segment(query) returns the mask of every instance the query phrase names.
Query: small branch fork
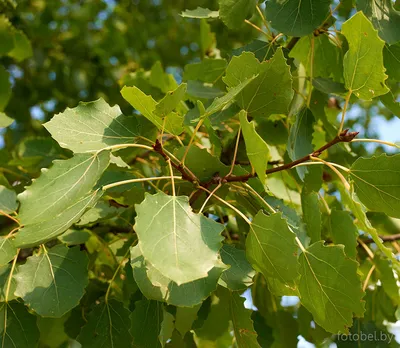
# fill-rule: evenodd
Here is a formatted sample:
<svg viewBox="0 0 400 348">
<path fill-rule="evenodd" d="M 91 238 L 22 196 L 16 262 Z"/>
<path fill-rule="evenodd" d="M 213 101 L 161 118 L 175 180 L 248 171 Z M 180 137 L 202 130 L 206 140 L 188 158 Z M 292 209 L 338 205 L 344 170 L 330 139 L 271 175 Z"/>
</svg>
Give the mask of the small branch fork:
<svg viewBox="0 0 400 348">
<path fill-rule="evenodd" d="M 164 160 L 181 173 L 182 179 L 190 182 L 199 187 L 198 190 L 193 193 L 190 199 L 190 204 L 197 200 L 200 195 L 211 186 L 234 182 L 246 182 L 251 178 L 256 177 L 257 173 L 251 173 L 239 176 L 233 175 L 231 170 L 226 176 L 222 177 L 217 173 L 208 182 L 202 182 L 181 163 L 175 163 L 171 158 L 164 150 L 158 139 L 153 146 L 154 151 L 160 154 L 164 159 Z M 267 170 L 265 174 L 269 174 L 290 169 L 305 162 L 318 158 L 321 154 L 323 152 L 336 144 L 343 142 L 350 142 L 357 136 L 358 132 L 351 132 L 347 129 L 340 132 L 336 137 L 326 144 L 312 153 L 292 162 L 276 167 Z"/>
<path fill-rule="evenodd" d="M 343 142 L 350 142 L 357 136 L 359 132 L 351 132 L 347 129 L 345 129 L 333 139 L 329 142 L 320 148 L 314 151 L 314 152 L 299 159 L 291 162 L 271 169 L 267 169 L 266 174 L 269 174 L 281 171 L 290 169 L 300 164 L 308 161 L 318 157 L 326 150 L 336 144 Z M 240 176 L 231 175 L 227 176 L 222 179 L 222 183 L 231 182 L 245 182 L 251 178 L 256 177 L 256 173 L 252 174 L 253 173 Z"/>
</svg>

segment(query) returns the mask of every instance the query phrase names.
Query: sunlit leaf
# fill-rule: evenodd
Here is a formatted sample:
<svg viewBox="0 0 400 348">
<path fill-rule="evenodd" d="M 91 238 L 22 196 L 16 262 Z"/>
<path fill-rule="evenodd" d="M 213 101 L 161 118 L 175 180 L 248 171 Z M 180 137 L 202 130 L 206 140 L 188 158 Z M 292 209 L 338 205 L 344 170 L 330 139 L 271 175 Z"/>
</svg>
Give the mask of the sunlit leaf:
<svg viewBox="0 0 400 348">
<path fill-rule="evenodd" d="M 385 81 L 387 77 L 383 63 L 383 53 L 384 41 L 379 38 L 377 32 L 373 27 L 371 23 L 361 11 L 357 13 L 342 25 L 342 33 L 346 38 L 349 44 L 349 49 L 344 57 L 344 71 L 345 85 L 347 89 L 355 94 L 359 99 L 369 100 L 380 95 L 386 94 L 389 90 L 385 85 Z"/>
<path fill-rule="evenodd" d="M 266 176 L 265 172 L 267 168 L 268 161 L 270 158 L 270 154 L 269 147 L 256 131 L 254 122 L 250 122 L 247 120 L 247 116 L 246 112 L 242 110 L 239 114 L 240 123 L 242 128 L 244 138 L 246 146 L 246 151 L 250 161 L 262 183 L 264 183 Z"/>
</svg>

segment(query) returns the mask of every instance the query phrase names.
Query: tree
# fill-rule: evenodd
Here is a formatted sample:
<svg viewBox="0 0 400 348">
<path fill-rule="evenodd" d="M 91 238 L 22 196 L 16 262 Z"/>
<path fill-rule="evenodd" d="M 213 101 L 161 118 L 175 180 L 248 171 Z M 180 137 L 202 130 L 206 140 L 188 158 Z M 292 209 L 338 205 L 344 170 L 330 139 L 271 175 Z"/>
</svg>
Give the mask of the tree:
<svg viewBox="0 0 400 348">
<path fill-rule="evenodd" d="M 338 346 L 396 346 L 389 324 L 398 321 L 400 230 L 400 147 L 377 132 L 374 122 L 395 122 L 399 116 L 400 40 L 398 3 L 386 0 L 299 1 L 219 0 L 217 5 L 210 1 L 102 1 L 25 2 L 18 5 L 12 0 L 1 0 L 0 5 L 0 122 L 3 146 L 0 150 L 0 315 L 1 347 L 73 347 L 79 343 L 85 347 L 296 347 L 300 336 L 319 347 Z"/>
</svg>

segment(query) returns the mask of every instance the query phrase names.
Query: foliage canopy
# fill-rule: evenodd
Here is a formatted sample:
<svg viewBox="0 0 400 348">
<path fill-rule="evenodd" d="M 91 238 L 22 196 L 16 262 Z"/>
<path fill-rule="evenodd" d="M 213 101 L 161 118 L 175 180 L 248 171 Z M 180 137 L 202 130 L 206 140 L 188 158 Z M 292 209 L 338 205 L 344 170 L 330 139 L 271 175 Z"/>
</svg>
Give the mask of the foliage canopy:
<svg viewBox="0 0 400 348">
<path fill-rule="evenodd" d="M 296 347 L 300 337 L 318 347 L 363 345 L 362 334 L 374 334 L 385 347 L 397 346 L 389 327 L 399 319 L 400 229 L 400 147 L 377 132 L 375 122 L 396 122 L 400 116 L 400 3 L 389 0 L 274 0 L 260 1 L 252 0 L 182 1 L 35 1 L 18 4 L 13 0 L 0 0 L 0 122 L 2 144 L 0 150 L 0 313 L 1 347 L 231 347 Z M 347 340 L 343 334 L 358 334 L 358 339 Z"/>
</svg>

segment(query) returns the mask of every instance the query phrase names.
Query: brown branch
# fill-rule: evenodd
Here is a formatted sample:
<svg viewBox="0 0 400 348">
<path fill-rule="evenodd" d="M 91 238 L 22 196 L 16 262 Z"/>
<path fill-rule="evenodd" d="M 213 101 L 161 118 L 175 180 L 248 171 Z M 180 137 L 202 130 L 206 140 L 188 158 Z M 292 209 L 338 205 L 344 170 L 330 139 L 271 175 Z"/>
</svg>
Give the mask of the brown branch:
<svg viewBox="0 0 400 348">
<path fill-rule="evenodd" d="M 300 37 L 293 37 L 289 42 L 286 47 L 289 51 L 295 46 L 298 41 L 299 41 Z"/>
<path fill-rule="evenodd" d="M 400 232 L 399 234 L 387 235 L 380 235 L 379 238 L 384 242 L 391 242 L 395 241 L 400 240 Z M 372 239 L 364 239 L 362 240 L 364 244 L 369 244 L 374 243 L 374 240 Z"/>
<path fill-rule="evenodd" d="M 183 179 L 193 183 L 197 183 L 199 182 L 198 178 L 191 173 L 187 172 L 184 168 L 182 163 L 177 164 L 172 161 L 169 156 L 165 153 L 161 144 L 158 139 L 157 139 L 154 145 L 153 146 L 154 151 L 158 153 L 163 157 L 166 162 L 170 161 L 171 165 L 177 170 L 181 173 Z"/>
<path fill-rule="evenodd" d="M 359 132 L 348 132 L 348 129 L 347 129 L 342 131 L 342 132 L 329 142 L 320 148 L 314 151 L 314 152 L 299 159 L 283 165 L 278 167 L 272 168 L 266 170 L 266 174 L 270 174 L 281 171 L 290 169 L 295 166 L 299 164 L 307 161 L 311 159 L 311 157 L 319 157 L 321 154 L 323 152 L 334 145 L 338 143 L 345 142 L 350 142 L 356 137 Z M 252 178 L 257 176 L 257 174 L 251 173 L 239 176 L 230 175 L 222 179 L 222 182 L 245 182 Z M 215 184 L 219 182 L 213 182 Z"/>
</svg>

